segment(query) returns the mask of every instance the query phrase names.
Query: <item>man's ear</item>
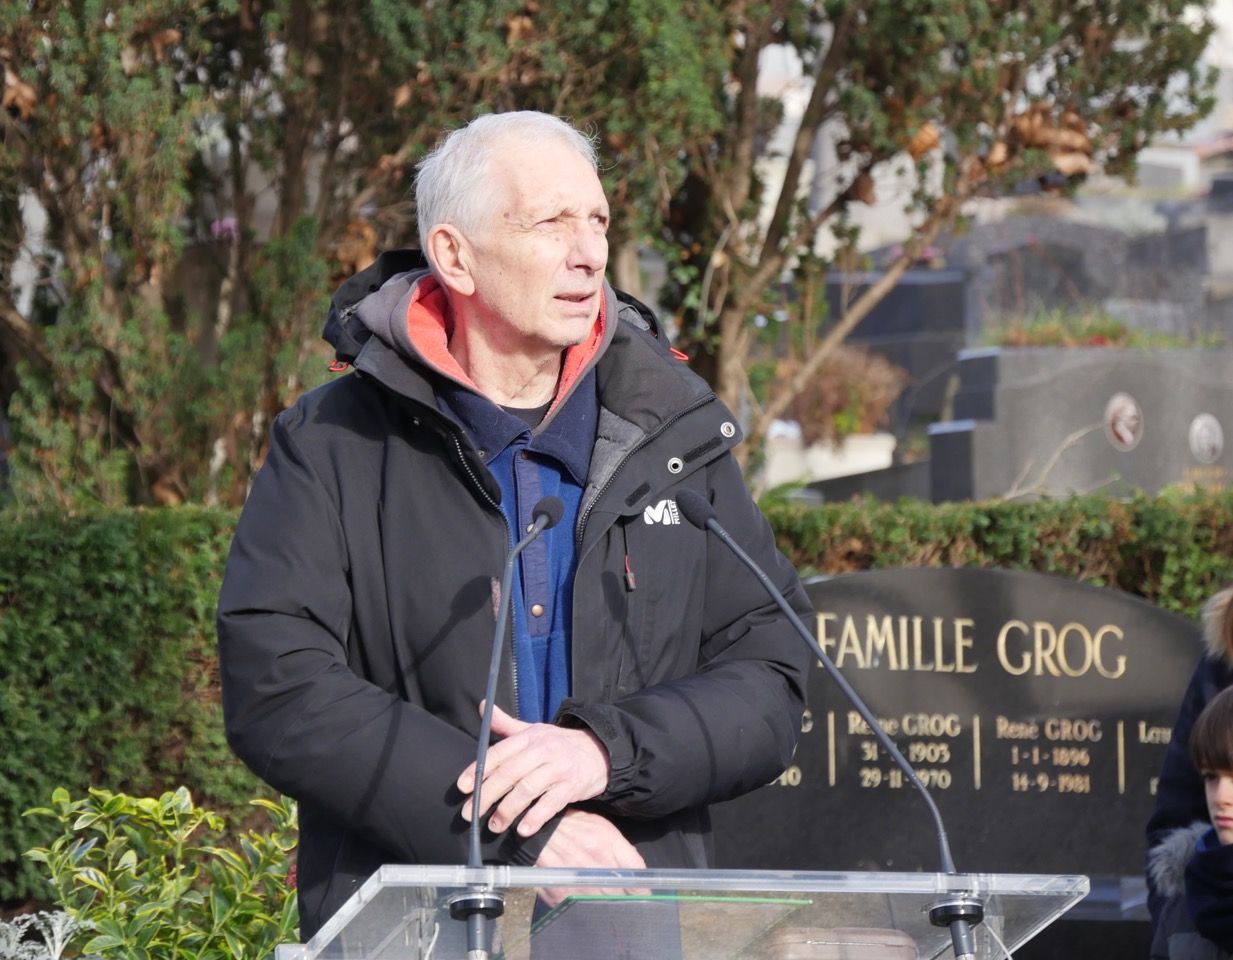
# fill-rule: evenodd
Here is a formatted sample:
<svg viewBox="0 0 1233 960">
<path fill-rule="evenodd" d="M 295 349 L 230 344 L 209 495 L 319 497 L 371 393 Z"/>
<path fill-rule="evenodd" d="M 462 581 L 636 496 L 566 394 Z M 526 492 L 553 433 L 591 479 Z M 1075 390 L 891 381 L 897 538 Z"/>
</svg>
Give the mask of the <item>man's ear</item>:
<svg viewBox="0 0 1233 960">
<path fill-rule="evenodd" d="M 429 233 L 427 239 L 427 254 L 434 267 L 434 272 L 438 280 L 452 292 L 462 296 L 471 296 L 475 291 L 475 281 L 470 268 L 471 258 L 468 244 L 457 228 L 449 224 L 438 224 Z"/>
</svg>

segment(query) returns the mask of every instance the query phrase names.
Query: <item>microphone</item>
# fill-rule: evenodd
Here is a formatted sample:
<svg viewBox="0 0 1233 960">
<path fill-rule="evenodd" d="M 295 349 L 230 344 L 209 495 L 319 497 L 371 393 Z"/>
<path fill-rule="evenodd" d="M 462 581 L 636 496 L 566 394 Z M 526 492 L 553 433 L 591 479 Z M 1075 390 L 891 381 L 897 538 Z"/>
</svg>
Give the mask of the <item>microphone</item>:
<svg viewBox="0 0 1233 960">
<path fill-rule="evenodd" d="M 471 798 L 471 820 L 469 826 L 469 847 L 467 868 L 482 868 L 480 811 L 482 783 L 491 733 L 492 719 L 503 646 L 511 603 L 512 583 L 518 557 L 543 531 L 556 525 L 564 515 L 564 504 L 558 497 L 549 496 L 541 499 L 532 509 L 532 523 L 528 526 L 525 536 L 514 545 L 507 556 L 501 583 L 497 617 L 494 633 L 476 756 L 475 782 Z M 492 921 L 504 913 L 504 896 L 478 884 L 449 902 L 451 918 L 467 922 L 467 960 L 487 960 L 491 955 L 493 935 Z"/>
<path fill-rule="evenodd" d="M 849 683 L 765 572 L 735 541 L 719 523 L 713 506 L 701 495 L 691 490 L 681 490 L 675 498 L 679 512 L 691 524 L 716 535 L 758 579 L 797 632 L 818 658 L 832 679 L 852 704 L 891 758 L 923 798 L 934 821 L 943 873 L 957 874 L 943 821 L 933 798 L 893 741 L 885 732 L 870 709 Z M 983 904 L 977 899 L 961 895 L 930 906 L 930 920 L 935 927 L 949 926 L 956 960 L 972 960 L 975 956 L 971 927 L 983 920 Z"/>
</svg>

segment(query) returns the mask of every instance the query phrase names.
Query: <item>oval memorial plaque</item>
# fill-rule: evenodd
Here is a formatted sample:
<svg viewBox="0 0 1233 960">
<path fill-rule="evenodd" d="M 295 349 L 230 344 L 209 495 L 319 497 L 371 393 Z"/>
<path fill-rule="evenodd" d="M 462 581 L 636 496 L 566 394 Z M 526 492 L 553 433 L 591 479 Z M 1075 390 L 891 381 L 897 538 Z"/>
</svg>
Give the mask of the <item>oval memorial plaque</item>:
<svg viewBox="0 0 1233 960">
<path fill-rule="evenodd" d="M 1150 812 L 1157 776 L 1182 694 L 1202 650 L 1197 625 L 1125 593 L 1038 574 L 1002 570 L 921 568 L 862 572 L 809 584 L 819 642 L 870 706 L 936 799 L 946 825 L 957 866 L 963 872 L 1142 874 L 1142 828 Z M 809 680 L 809 710 L 794 765 L 770 788 L 714 808 L 717 860 L 720 867 L 892 870 L 940 870 L 934 830 L 925 805 L 817 662 Z"/>
</svg>

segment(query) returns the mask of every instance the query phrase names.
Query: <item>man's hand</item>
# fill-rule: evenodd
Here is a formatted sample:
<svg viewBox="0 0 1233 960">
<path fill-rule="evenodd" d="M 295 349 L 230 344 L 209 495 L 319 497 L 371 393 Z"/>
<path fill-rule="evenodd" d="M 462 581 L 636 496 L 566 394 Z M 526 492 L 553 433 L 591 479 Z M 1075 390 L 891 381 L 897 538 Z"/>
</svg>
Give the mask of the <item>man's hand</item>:
<svg viewBox="0 0 1233 960">
<path fill-rule="evenodd" d="M 492 732 L 503 739 L 491 746 L 487 755 L 479 816 L 493 809 L 488 826 L 494 833 L 504 830 L 525 811 L 516 831 L 521 836 L 531 836 L 567 805 L 597 796 L 607 787 L 610 774 L 609 756 L 601 743 L 589 730 L 567 729 L 544 723 L 529 724 L 512 717 L 494 706 Z M 475 768 L 474 762 L 464 770 L 457 780 L 457 788 L 466 795 L 474 790 Z M 463 807 L 463 817 L 469 820 L 472 812 L 469 800 Z"/>
<path fill-rule="evenodd" d="M 645 869 L 645 862 L 637 850 L 610 821 L 600 815 L 584 811 L 569 810 L 563 816 L 537 860 L 536 866 L 548 868 L 600 868 Z M 646 891 L 590 888 L 581 889 L 543 888 L 537 895 L 550 906 L 555 906 L 568 897 L 577 894 L 598 894 L 615 895 Z"/>
</svg>

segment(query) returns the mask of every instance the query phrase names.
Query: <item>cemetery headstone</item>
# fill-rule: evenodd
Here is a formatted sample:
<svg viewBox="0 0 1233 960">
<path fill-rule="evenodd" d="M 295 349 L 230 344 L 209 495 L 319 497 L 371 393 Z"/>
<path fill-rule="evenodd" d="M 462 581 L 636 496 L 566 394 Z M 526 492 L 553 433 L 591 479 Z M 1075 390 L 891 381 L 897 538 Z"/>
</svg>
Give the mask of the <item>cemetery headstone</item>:
<svg viewBox="0 0 1233 960">
<path fill-rule="evenodd" d="M 1224 441 L 1231 425 L 1227 413 L 1233 406 L 1233 349 L 1136 350 L 1103 348 L 989 348 L 962 352 L 959 359 L 960 386 L 955 399 L 954 420 L 930 425 L 931 497 L 936 501 L 1009 495 L 1059 495 L 1097 491 L 1116 493 L 1137 489 L 1155 493 L 1169 484 L 1217 489 L 1227 486 L 1233 466 L 1233 449 Z"/>
<path fill-rule="evenodd" d="M 934 797 L 945 821 L 957 867 L 964 872 L 1057 873 L 1141 877 L 1142 833 L 1180 698 L 1202 651 L 1197 625 L 1119 591 L 1026 572 L 972 569 L 898 569 L 844 575 L 807 587 L 816 609 L 819 642 L 870 706 Z M 816 664 L 809 681 L 809 707 L 794 764 L 770 787 L 714 808 L 718 865 L 730 868 L 940 870 L 934 831 L 926 807 L 822 669 Z"/>
<path fill-rule="evenodd" d="M 862 320 L 848 337 L 848 342 L 865 346 L 906 370 L 912 380 L 896 408 L 896 419 L 901 422 L 909 418 L 936 416 L 943 410 L 948 378 L 952 372 L 957 352 L 965 346 L 973 323 L 967 272 L 953 269 L 925 270 L 908 270 L 883 300 Z M 847 306 L 879 278 L 878 274 L 832 272 L 827 276 L 827 293 L 830 317 L 838 320 Z"/>
</svg>

